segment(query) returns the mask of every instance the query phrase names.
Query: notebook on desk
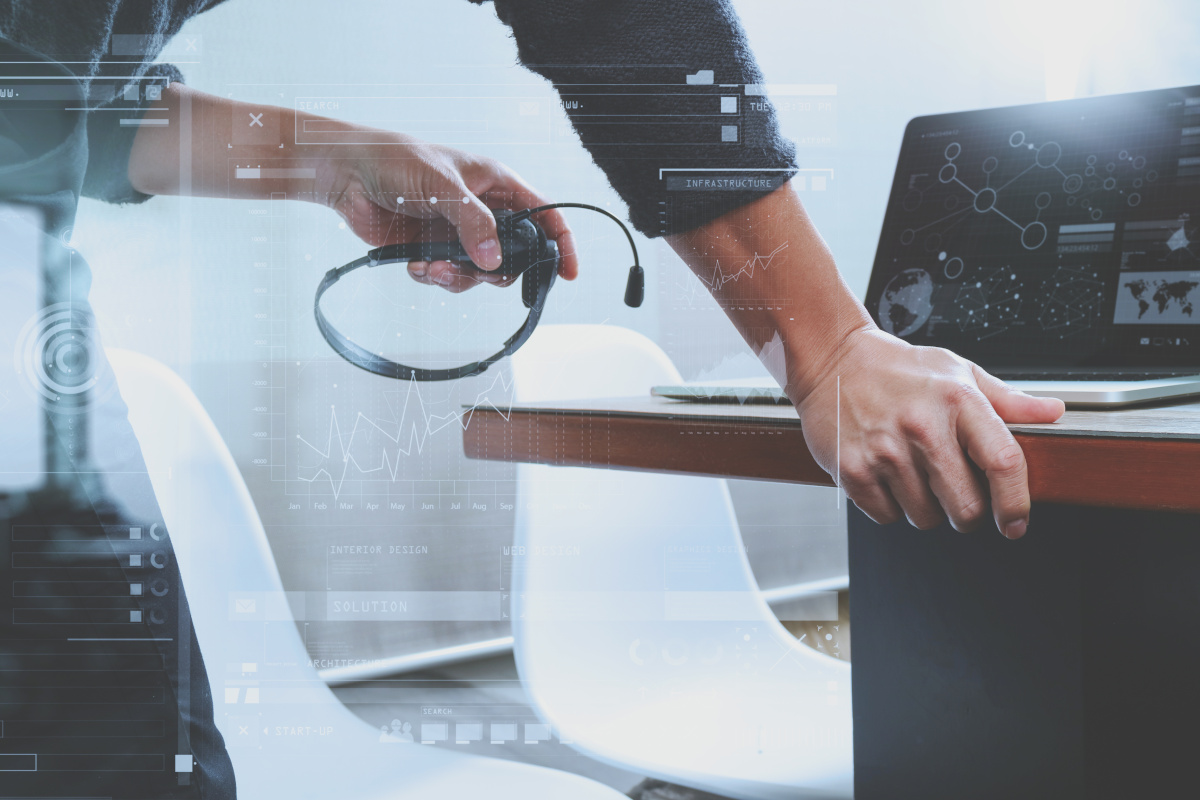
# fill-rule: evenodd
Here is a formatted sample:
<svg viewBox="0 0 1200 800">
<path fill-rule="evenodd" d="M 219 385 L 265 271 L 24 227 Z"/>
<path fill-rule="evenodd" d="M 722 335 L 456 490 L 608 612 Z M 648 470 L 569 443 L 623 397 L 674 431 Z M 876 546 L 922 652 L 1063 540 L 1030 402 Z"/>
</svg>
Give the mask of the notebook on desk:
<svg viewBox="0 0 1200 800">
<path fill-rule="evenodd" d="M 865 304 L 880 328 L 912 344 L 950 348 L 1028 394 L 1059 397 L 1072 407 L 1110 407 L 1200 394 L 1200 86 L 918 117 L 906 127 Z M 784 398 L 779 388 L 761 380 L 758 387 L 712 385 L 656 388 L 655 394 L 684 399 L 733 402 L 777 402 Z"/>
</svg>

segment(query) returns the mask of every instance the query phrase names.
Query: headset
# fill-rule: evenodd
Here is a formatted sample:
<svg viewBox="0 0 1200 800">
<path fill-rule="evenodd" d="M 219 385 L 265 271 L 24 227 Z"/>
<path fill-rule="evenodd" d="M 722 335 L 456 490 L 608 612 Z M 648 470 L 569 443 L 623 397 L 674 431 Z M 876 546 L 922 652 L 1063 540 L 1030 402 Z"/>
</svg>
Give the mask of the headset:
<svg viewBox="0 0 1200 800">
<path fill-rule="evenodd" d="M 644 298 L 644 276 L 633 237 L 622 221 L 602 208 L 580 203 L 555 203 L 515 212 L 501 209 L 492 210 L 502 251 L 502 263 L 497 269 L 486 271 L 474 264 L 459 241 L 409 243 L 386 245 L 369 251 L 366 256 L 328 271 L 318 286 L 314 300 L 314 313 L 318 329 L 331 348 L 351 364 L 376 375 L 401 380 L 434 381 L 454 380 L 480 374 L 493 364 L 518 350 L 531 336 L 544 310 L 547 297 L 556 279 L 560 260 L 557 244 L 531 218 L 535 213 L 558 208 L 581 208 L 599 213 L 613 220 L 623 231 L 631 247 L 634 263 L 629 272 L 623 300 L 628 307 L 639 308 Z M 323 313 L 320 302 L 324 293 L 346 275 L 362 267 L 374 268 L 388 264 L 439 260 L 450 261 L 465 269 L 487 274 L 521 278 L 521 299 L 529 312 L 523 324 L 504 344 L 501 350 L 485 359 L 452 369 L 424 369 L 406 366 L 369 351 L 336 330 Z"/>
</svg>

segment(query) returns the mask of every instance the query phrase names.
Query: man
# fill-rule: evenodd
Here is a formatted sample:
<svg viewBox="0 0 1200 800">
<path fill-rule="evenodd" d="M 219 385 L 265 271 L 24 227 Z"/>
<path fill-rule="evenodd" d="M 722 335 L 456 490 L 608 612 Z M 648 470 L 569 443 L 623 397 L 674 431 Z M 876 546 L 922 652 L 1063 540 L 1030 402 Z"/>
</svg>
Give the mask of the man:
<svg viewBox="0 0 1200 800">
<path fill-rule="evenodd" d="M 770 105 L 747 120 L 740 146 L 701 152 L 672 140 L 675 128 L 652 121 L 633 131 L 620 122 L 593 127 L 580 115 L 572 116 L 582 140 L 627 203 L 635 226 L 648 235 L 662 235 L 695 271 L 716 251 L 745 260 L 786 240 L 784 256 L 751 280 L 726 283 L 713 289 L 718 301 L 795 402 L 816 458 L 868 514 L 884 523 L 905 516 L 924 529 L 947 517 L 962 531 L 978 525 L 990 504 L 999 529 L 1014 539 L 1026 532 L 1029 503 L 1024 458 L 1002 421 L 1048 422 L 1062 414 L 1060 402 L 1027 398 L 946 351 L 912 347 L 877 330 L 840 278 L 830 255 L 790 186 L 682 199 L 664 224 L 658 217 L 656 172 L 667 165 L 794 170 L 794 149 L 780 137 Z M 140 202 L 157 193 L 254 198 L 277 192 L 331 206 L 370 244 L 456 232 L 476 264 L 491 270 L 500 264 L 501 252 L 489 206 L 527 208 L 549 202 L 498 162 L 389 132 L 361 130 L 373 144 L 333 148 L 282 142 L 260 156 L 290 159 L 307 177 L 230 182 L 226 149 L 238 103 L 186 88 L 177 69 L 151 62 L 187 19 L 222 0 L 0 0 L 0 33 L 70 66 L 84 84 L 89 106 L 103 108 L 128 97 L 127 87 L 157 86 L 161 91 L 132 93 L 142 113 L 167 117 L 169 126 L 120 126 L 117 114 L 90 113 L 87 120 L 89 147 L 81 193 L 112 202 Z M 496 0 L 497 12 L 512 30 L 523 62 L 565 91 L 596 91 L 631 99 L 641 83 L 680 84 L 691 70 L 712 70 L 717 83 L 748 84 L 763 82 L 728 1 L 692 0 L 683 3 Z M 231 769 L 212 725 L 211 698 L 201 693 L 180 714 L 190 728 L 197 761 L 194 783 L 172 789 L 173 796 L 228 797 L 234 792 Z M 563 252 L 562 277 L 574 278 L 579 267 L 570 231 L 556 211 L 536 217 Z M 410 263 L 412 277 L 457 291 L 471 284 L 450 262 Z M 273 116 L 280 131 L 292 131 L 305 115 L 290 110 L 254 108 L 254 113 Z M 744 301 L 763 296 L 804 298 L 781 312 Z M 107 420 L 114 437 L 136 446 L 126 421 Z M 114 47 L 114 34 L 134 34 L 141 46 L 131 50 Z M 97 518 L 120 519 L 93 496 Z M 86 286 L 86 272 L 76 265 L 71 286 Z M 206 686 L 203 668 L 195 658 L 190 674 Z M 258 153 L 243 145 L 238 157 L 254 160 Z M 122 797 L 126 787 L 112 785 L 102 791 Z"/>
<path fill-rule="evenodd" d="M 714 294 L 752 349 L 763 357 L 800 412 L 807 442 L 817 459 L 867 514 L 883 524 L 903 518 L 925 530 L 948 518 L 958 531 L 975 529 L 990 508 L 999 531 L 1014 539 L 1027 529 L 1030 505 L 1024 457 L 1004 422 L 1053 422 L 1063 413 L 1061 401 L 1025 396 L 946 350 L 914 347 L 880 331 L 841 279 L 833 259 L 791 187 L 722 193 L 696 200 L 664 227 L 658 218 L 658 169 L 677 164 L 715 168 L 793 168 L 794 148 L 780 137 L 770 108 L 748 121 L 744 147 L 710 151 L 672 142 L 674 126 L 614 121 L 596 127 L 576 111 L 572 119 L 585 145 L 629 206 L 631 221 L 646 235 L 663 235 L 691 269 L 702 274 L 713 251 L 744 261 L 788 243 L 769 271 L 715 287 Z M 654 2 L 540 2 L 496 0 L 498 14 L 514 33 L 522 62 L 566 92 L 602 91 L 631 98 L 649 82 L 681 84 L 686 66 L 712 68 L 717 84 L 762 84 L 762 79 L 728 0 L 698 0 L 666 7 Z M 270 155 L 297 158 L 314 166 L 315 181 L 256 181 L 251 188 L 234 187 L 241 197 L 282 191 L 332 205 L 372 245 L 395 232 L 396 195 L 468 197 L 468 204 L 405 202 L 400 212 L 453 224 L 477 264 L 493 270 L 501 261 L 494 223 L 484 201 L 527 207 L 546 201 L 501 164 L 389 133 L 388 144 L 326 149 L 288 144 Z M 190 192 L 229 196 L 221 144 L 227 140 L 235 102 L 190 91 L 172 82 L 162 98 L 173 116 L 182 103 L 189 103 L 195 131 Z M 145 195 L 181 192 L 177 133 L 161 128 L 141 128 L 134 139 L 128 166 L 129 186 Z M 547 211 L 538 218 L 564 251 L 563 277 L 573 278 L 579 269 L 570 234 L 560 215 Z M 410 265 L 414 278 L 462 290 L 472 280 L 448 263 Z M 743 300 L 765 297 L 803 298 L 782 308 L 757 310 Z M 294 111 L 275 108 L 283 130 L 292 129 Z"/>
</svg>

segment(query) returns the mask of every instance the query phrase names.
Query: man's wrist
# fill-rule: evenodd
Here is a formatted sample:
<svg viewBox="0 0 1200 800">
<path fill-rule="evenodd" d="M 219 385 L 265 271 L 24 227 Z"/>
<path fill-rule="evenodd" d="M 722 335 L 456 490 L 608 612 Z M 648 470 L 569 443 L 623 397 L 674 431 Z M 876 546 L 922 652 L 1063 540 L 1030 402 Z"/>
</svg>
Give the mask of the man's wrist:
<svg viewBox="0 0 1200 800">
<path fill-rule="evenodd" d="M 356 176 L 354 170 L 355 161 L 346 157 L 348 154 L 344 152 L 334 152 L 340 149 L 332 145 L 323 145 L 307 156 L 315 175 L 312 194 L 303 198 L 321 205 L 330 205 L 334 198 L 340 197 L 354 181 Z"/>
<path fill-rule="evenodd" d="M 783 339 L 787 370 L 787 383 L 785 387 L 793 401 L 799 404 L 817 388 L 837 374 L 841 357 L 864 333 L 878 329 L 864 308 L 847 288 L 838 292 L 825 319 L 809 319 L 803 324 L 792 323 Z"/>
<path fill-rule="evenodd" d="M 838 273 L 834 258 L 805 212 L 795 191 L 788 184 L 689 233 L 667 236 L 668 242 L 708 287 L 752 349 L 793 400 L 800 400 L 836 368 L 839 352 L 857 331 L 874 329 L 873 322 Z"/>
</svg>

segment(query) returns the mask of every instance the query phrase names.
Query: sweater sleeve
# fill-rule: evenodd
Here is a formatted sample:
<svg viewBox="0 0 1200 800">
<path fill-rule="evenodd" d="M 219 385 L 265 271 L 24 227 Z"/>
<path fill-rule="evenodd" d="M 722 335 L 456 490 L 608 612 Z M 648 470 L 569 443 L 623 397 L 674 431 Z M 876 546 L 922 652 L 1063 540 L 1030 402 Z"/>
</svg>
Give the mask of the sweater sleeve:
<svg viewBox="0 0 1200 800">
<path fill-rule="evenodd" d="M 155 105 L 154 101 L 148 99 L 146 88 L 153 86 L 164 88 L 170 83 L 183 81 L 182 73 L 171 64 L 152 64 L 147 69 L 142 78 L 131 85 L 138 87 L 136 105 L 119 94 L 101 109 L 120 107 L 129 111 L 124 115 L 107 110 L 89 113 L 87 125 L 88 131 L 88 165 L 84 180 L 82 195 L 112 203 L 142 203 L 150 197 L 134 189 L 128 180 L 128 166 L 134 139 L 139 129 L 137 125 L 121 124 L 122 119 L 142 119 L 148 107 Z"/>
<path fill-rule="evenodd" d="M 656 236 L 692 230 L 775 189 L 795 173 L 795 147 L 780 134 L 774 110 L 766 98 L 746 88 L 764 83 L 730 0 L 602 0 L 493 0 L 499 19 L 512 30 L 522 64 L 552 82 L 582 143 L 628 206 L 632 224 L 645 235 Z"/>
</svg>

